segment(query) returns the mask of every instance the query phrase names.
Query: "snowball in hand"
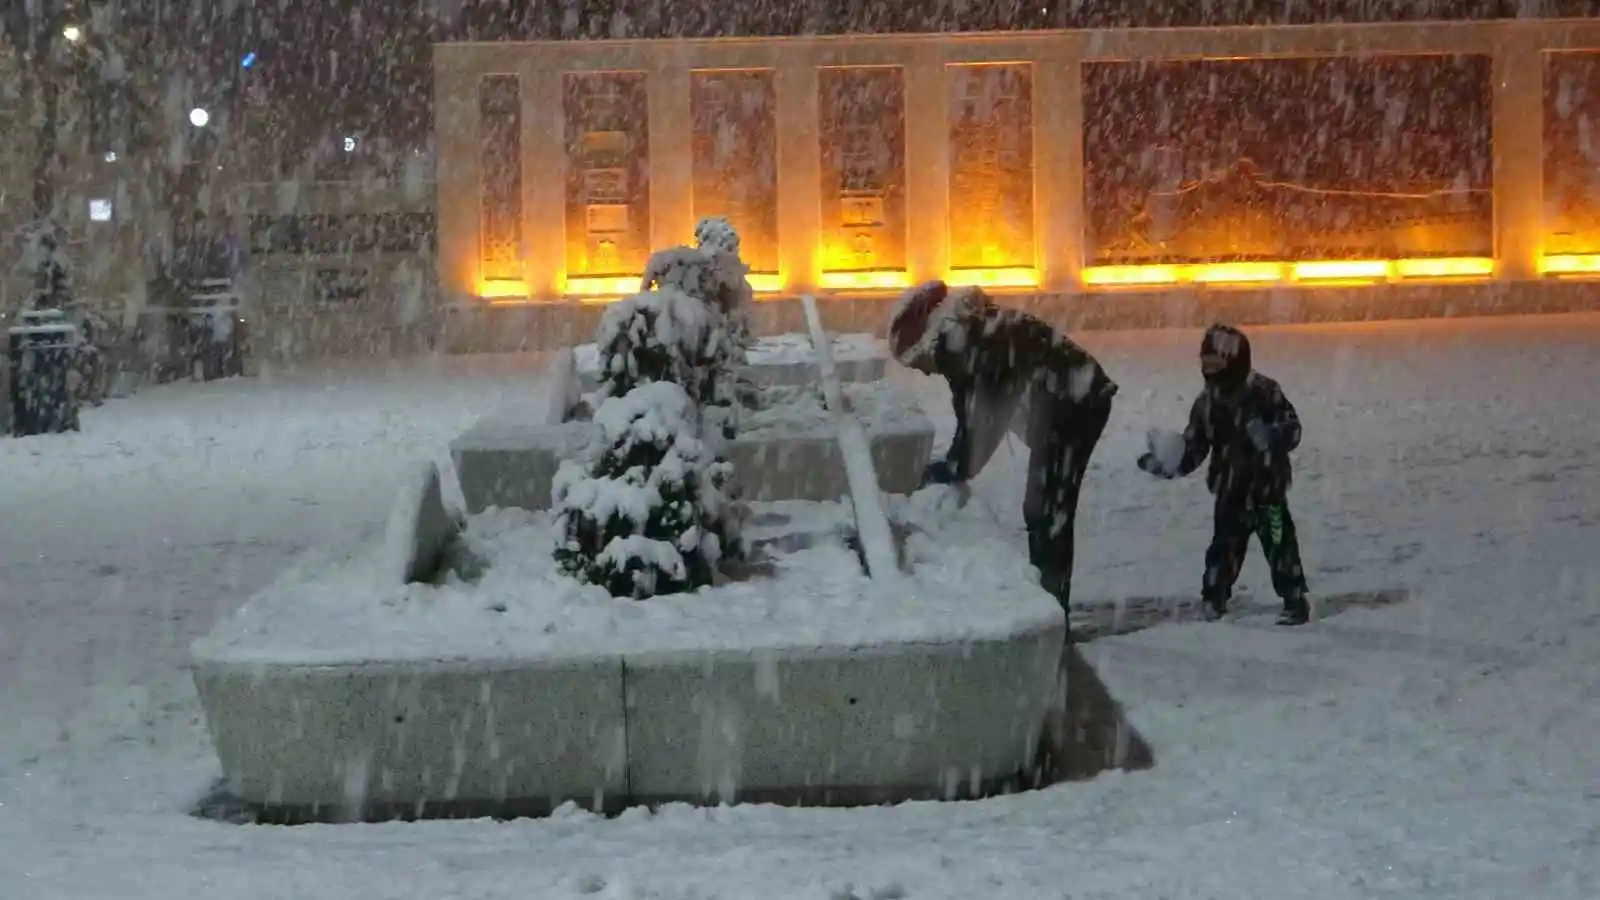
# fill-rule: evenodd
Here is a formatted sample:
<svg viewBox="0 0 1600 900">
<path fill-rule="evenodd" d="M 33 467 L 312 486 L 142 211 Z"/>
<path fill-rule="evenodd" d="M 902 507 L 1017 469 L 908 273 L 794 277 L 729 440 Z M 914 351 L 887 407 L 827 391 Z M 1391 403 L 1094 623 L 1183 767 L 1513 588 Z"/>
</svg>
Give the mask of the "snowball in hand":
<svg viewBox="0 0 1600 900">
<path fill-rule="evenodd" d="M 1153 429 L 1147 433 L 1147 443 L 1148 449 L 1165 473 L 1177 473 L 1186 450 L 1186 440 L 1181 432 Z"/>
</svg>

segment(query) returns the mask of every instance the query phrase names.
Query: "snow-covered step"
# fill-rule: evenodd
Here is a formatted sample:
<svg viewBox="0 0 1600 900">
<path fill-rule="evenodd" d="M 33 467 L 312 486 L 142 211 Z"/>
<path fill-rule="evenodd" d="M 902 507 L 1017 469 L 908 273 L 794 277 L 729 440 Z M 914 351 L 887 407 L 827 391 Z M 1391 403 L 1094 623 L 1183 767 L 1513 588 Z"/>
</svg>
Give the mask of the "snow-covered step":
<svg viewBox="0 0 1600 900">
<path fill-rule="evenodd" d="M 469 513 L 492 507 L 544 509 L 551 503 L 551 483 L 561 460 L 579 458 L 591 439 L 594 426 L 587 421 L 563 421 L 571 396 L 568 375 L 552 373 L 553 384 L 564 386 L 489 414 L 451 443 L 451 450 Z M 814 384 L 815 368 L 806 386 L 769 385 L 760 389 L 763 407 L 743 413 L 736 436 L 722 446 L 722 452 L 735 466 L 734 484 L 748 501 L 812 500 L 833 501 L 850 494 L 845 462 L 831 419 Z M 862 424 L 879 487 L 889 493 L 908 494 L 917 489 L 934 441 L 934 427 L 914 394 L 887 379 L 847 384 L 843 390 L 844 401 Z"/>
<path fill-rule="evenodd" d="M 786 385 L 795 386 L 815 384 L 816 362 L 809 336 L 797 332 L 760 337 L 748 351 L 742 374 L 758 386 Z M 887 352 L 881 342 L 871 334 L 847 333 L 832 336 L 833 357 L 839 379 L 844 383 L 877 381 L 883 378 L 886 372 Z M 596 344 L 588 343 L 572 347 L 578 375 L 583 391 L 592 391 L 598 388 L 599 354 Z"/>
</svg>

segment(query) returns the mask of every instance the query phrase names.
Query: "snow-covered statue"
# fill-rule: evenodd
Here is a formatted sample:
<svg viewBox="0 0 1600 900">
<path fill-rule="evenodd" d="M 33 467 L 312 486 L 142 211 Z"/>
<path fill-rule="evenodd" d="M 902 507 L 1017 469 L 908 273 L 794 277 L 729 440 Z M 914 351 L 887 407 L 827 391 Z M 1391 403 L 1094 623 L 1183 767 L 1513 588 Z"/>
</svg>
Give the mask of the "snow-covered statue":
<svg viewBox="0 0 1600 900">
<path fill-rule="evenodd" d="M 648 260 L 640 290 L 675 289 L 702 302 L 717 314 L 724 336 L 715 357 L 707 360 L 711 367 L 708 377 L 715 385 L 714 395 L 700 397 L 702 402 L 720 411 L 715 413 L 726 436 L 732 436 L 737 409 L 753 395 L 754 387 L 739 376 L 748 348 L 753 342 L 748 316 L 754 295 L 748 280 L 749 267 L 739 258 L 740 237 L 731 224 L 722 217 L 708 217 L 701 219 L 695 230 L 696 247 L 680 246 L 655 252 Z"/>
<path fill-rule="evenodd" d="M 725 491 L 732 474 L 732 464 L 717 458 L 704 438 L 719 431 L 730 417 L 715 414 L 728 406 L 726 375 L 730 343 L 721 310 L 687 291 L 683 268 L 666 267 L 655 287 L 608 307 L 595 337 L 600 357 L 600 403 L 593 416 L 600 433 L 597 451 L 588 461 L 563 461 L 553 484 L 562 538 L 555 555 L 562 569 L 579 580 L 604 586 L 614 595 L 639 598 L 694 589 L 711 583 L 719 559 L 740 552 L 736 520 Z"/>
<path fill-rule="evenodd" d="M 701 219 L 697 224 L 693 234 L 698 248 L 709 252 L 722 253 L 738 258 L 741 251 L 741 239 L 736 229 L 726 218 L 718 216 L 709 216 Z"/>
<path fill-rule="evenodd" d="M 671 285 L 717 308 L 723 315 L 734 347 L 740 355 L 751 341 L 748 320 L 749 307 L 754 297 L 748 279 L 749 267 L 740 258 L 740 238 L 735 228 L 723 217 L 707 217 L 700 220 L 695 229 L 695 248 L 683 246 L 655 252 L 647 263 L 641 288 L 647 291 L 661 285 Z"/>
</svg>

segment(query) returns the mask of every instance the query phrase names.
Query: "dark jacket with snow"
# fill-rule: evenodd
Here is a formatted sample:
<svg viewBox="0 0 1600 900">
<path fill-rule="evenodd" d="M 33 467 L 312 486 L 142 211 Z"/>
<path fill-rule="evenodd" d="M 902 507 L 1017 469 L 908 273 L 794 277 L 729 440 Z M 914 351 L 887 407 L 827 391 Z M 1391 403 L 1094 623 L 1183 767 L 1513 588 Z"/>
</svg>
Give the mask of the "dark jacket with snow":
<svg viewBox="0 0 1600 900">
<path fill-rule="evenodd" d="M 1184 434 L 1185 451 L 1173 478 L 1191 474 L 1209 457 L 1208 488 L 1221 501 L 1276 503 L 1284 501 L 1292 481 L 1290 454 L 1300 445 L 1302 430 L 1298 414 L 1276 381 L 1253 370 L 1249 342 L 1243 333 L 1221 324 L 1208 330 L 1201 352 L 1221 350 L 1228 363 L 1223 370 L 1206 376 L 1206 388 L 1194 402 Z M 1265 450 L 1259 449 L 1249 435 L 1251 421 L 1259 421 L 1267 438 Z"/>
<path fill-rule="evenodd" d="M 1041 319 L 1020 311 L 989 305 L 946 323 L 944 337 L 933 346 L 932 370 L 948 379 L 957 426 L 943 468 L 949 480 L 966 481 L 980 473 L 1009 431 L 1014 431 L 1035 451 L 1058 445 L 1064 449 L 1073 436 L 1061 431 L 1063 424 L 1072 422 L 1071 407 L 1111 401 L 1118 388 L 1092 356 Z"/>
</svg>

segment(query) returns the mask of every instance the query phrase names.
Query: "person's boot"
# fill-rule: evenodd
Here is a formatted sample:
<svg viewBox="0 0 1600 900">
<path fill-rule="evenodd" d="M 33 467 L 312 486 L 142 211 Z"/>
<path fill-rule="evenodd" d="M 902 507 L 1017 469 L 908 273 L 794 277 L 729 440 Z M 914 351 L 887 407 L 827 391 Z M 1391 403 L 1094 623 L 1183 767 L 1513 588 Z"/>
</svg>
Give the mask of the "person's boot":
<svg viewBox="0 0 1600 900">
<path fill-rule="evenodd" d="M 1276 621 L 1277 625 L 1289 627 L 1307 624 L 1310 619 L 1309 604 L 1305 596 L 1303 594 L 1285 599 L 1283 608 Z"/>
<path fill-rule="evenodd" d="M 1224 597 L 1202 597 L 1201 614 L 1204 621 L 1213 622 L 1220 620 L 1227 614 L 1228 598 Z"/>
</svg>

